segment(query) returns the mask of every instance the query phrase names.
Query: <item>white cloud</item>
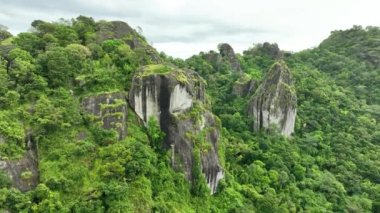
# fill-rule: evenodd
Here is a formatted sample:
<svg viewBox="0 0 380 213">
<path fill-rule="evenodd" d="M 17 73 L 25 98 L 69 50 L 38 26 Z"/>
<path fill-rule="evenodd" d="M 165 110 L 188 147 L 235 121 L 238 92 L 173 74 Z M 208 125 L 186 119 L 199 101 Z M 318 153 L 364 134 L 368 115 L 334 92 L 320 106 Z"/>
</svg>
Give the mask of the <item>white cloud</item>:
<svg viewBox="0 0 380 213">
<path fill-rule="evenodd" d="M 54 21 L 61 17 L 66 18 L 74 18 L 80 14 L 94 17 L 96 19 L 103 19 L 122 20 L 133 26 L 141 26 L 147 39 L 153 43 L 158 50 L 163 51 L 170 55 L 183 58 L 211 49 L 216 49 L 217 44 L 221 42 L 229 42 L 238 53 L 254 44 L 266 41 L 278 43 L 281 48 L 286 50 L 297 51 L 318 45 L 333 30 L 349 28 L 353 25 L 376 25 L 380 23 L 380 17 L 377 11 L 380 5 L 377 0 L 307 0 L 265 0 L 211 0 L 207 1 L 201 0 L 70 0 L 53 1 L 49 0 L 13 0 L 1 3 L 0 12 L 0 23 L 9 27 L 11 32 L 15 33 L 27 30 L 33 20 L 38 19 Z"/>
</svg>

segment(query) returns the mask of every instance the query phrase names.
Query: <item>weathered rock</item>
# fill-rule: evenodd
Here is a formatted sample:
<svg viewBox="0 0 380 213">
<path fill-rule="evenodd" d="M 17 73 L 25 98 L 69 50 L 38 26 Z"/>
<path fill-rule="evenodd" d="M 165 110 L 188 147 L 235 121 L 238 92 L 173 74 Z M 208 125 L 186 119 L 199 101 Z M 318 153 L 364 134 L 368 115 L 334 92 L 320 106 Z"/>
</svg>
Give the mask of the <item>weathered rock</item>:
<svg viewBox="0 0 380 213">
<path fill-rule="evenodd" d="M 240 72 L 241 70 L 241 66 L 239 61 L 235 54 L 235 53 L 233 49 L 229 44 L 223 43 L 218 45 L 219 53 L 212 50 L 207 53 L 201 53 L 201 55 L 216 71 L 225 70 L 227 65 L 229 71 L 230 70 L 231 70 L 235 72 Z"/>
<path fill-rule="evenodd" d="M 191 108 L 194 99 L 203 102 L 205 101 L 204 84 L 197 73 L 190 71 L 188 72 L 176 70 L 176 68 L 159 64 L 161 65 L 150 65 L 140 69 L 134 78 L 133 77 L 132 87 L 129 93 L 129 102 L 139 116 L 144 122 L 148 121 L 149 117 L 153 116 L 160 122 L 162 118 L 168 118 L 170 114 L 183 112 Z"/>
<path fill-rule="evenodd" d="M 261 56 L 265 56 L 270 58 L 274 60 L 279 60 L 283 58 L 285 53 L 282 51 L 280 49 L 276 43 L 270 44 L 272 43 L 266 42 L 262 43 L 264 44 L 258 44 L 254 46 L 255 47 L 245 51 L 244 52 L 245 55 L 250 55 L 257 56 L 257 55 Z"/>
<path fill-rule="evenodd" d="M 256 80 L 252 79 L 248 76 L 246 75 L 242 75 L 234 84 L 232 90 L 233 94 L 240 97 L 243 97 L 253 93 L 257 88 L 258 86 L 258 84 Z"/>
<path fill-rule="evenodd" d="M 126 23 L 121 21 L 115 21 L 107 22 L 103 21 L 96 24 L 97 31 L 96 32 L 97 41 L 100 43 L 106 40 L 111 39 L 120 39 L 130 46 L 132 50 L 139 49 L 145 52 L 152 62 L 159 63 L 162 61 L 160 57 L 158 52 L 151 46 L 150 46 L 140 34 Z"/>
<path fill-rule="evenodd" d="M 291 78 L 291 73 L 284 61 L 278 61 L 270 68 L 263 81 L 249 103 L 249 115 L 254 119 L 253 124 L 253 130 L 257 131 L 263 128 L 266 129 L 273 125 L 280 129 L 281 133 L 286 136 L 290 136 L 294 132 L 294 128 L 296 115 L 296 109 L 297 99 Z"/>
<path fill-rule="evenodd" d="M 21 191 L 28 191 L 35 188 L 39 182 L 38 158 L 37 153 L 37 149 L 35 145 L 32 141 L 32 135 L 28 134 L 26 139 L 27 149 L 24 155 L 20 159 L 14 160 L 10 160 L 0 159 L 0 170 L 6 173 L 9 177 L 11 181 L 11 185 Z"/>
<path fill-rule="evenodd" d="M 212 50 L 207 53 L 201 53 L 202 58 L 208 62 L 216 71 L 219 71 L 221 68 L 222 62 L 222 58 L 220 54 L 219 53 Z"/>
<path fill-rule="evenodd" d="M 272 44 L 265 42 L 262 47 L 262 51 L 268 55 L 273 59 L 277 59 L 277 60 L 282 58 L 283 56 L 283 52 L 281 51 L 276 43 Z"/>
<path fill-rule="evenodd" d="M 84 98 L 81 103 L 83 109 L 88 113 L 92 115 L 96 116 L 96 120 L 102 121 L 102 127 L 109 130 L 113 129 L 117 131 L 119 136 L 119 141 L 125 138 L 127 134 L 127 124 L 128 108 L 126 100 L 126 95 L 121 92 L 116 92 L 112 93 L 106 93 L 88 97 Z"/>
<path fill-rule="evenodd" d="M 158 120 L 162 131 L 166 133 L 164 148 L 172 150 L 172 164 L 175 170 L 183 171 L 186 177 L 189 181 L 193 181 L 194 153 L 194 147 L 204 145 L 208 147 L 200 152 L 202 171 L 206 178 L 208 184 L 212 193 L 215 192 L 218 182 L 223 176 L 223 171 L 220 165 L 218 155 L 218 143 L 220 135 L 220 128 L 217 123 L 214 116 L 205 108 L 205 87 L 204 82 L 198 74 L 190 70 L 181 70 L 177 68 L 164 65 L 152 65 L 141 68 L 133 79 L 132 87 L 129 93 L 129 101 L 131 106 L 140 118 L 145 122 L 154 117 Z M 195 138 L 202 138 L 203 143 L 195 141 Z"/>
<path fill-rule="evenodd" d="M 136 33 L 134 29 L 130 27 L 127 23 L 119 21 L 114 21 L 110 22 L 101 22 L 97 23 L 97 29 L 96 33 L 98 41 L 102 42 L 109 39 L 120 39 L 128 35 L 135 35 Z"/>
<path fill-rule="evenodd" d="M 228 44 L 227 43 L 223 43 L 218 45 L 218 48 L 223 59 L 229 63 L 233 71 L 237 72 L 241 71 L 241 67 L 239 62 L 232 47 Z"/>
</svg>

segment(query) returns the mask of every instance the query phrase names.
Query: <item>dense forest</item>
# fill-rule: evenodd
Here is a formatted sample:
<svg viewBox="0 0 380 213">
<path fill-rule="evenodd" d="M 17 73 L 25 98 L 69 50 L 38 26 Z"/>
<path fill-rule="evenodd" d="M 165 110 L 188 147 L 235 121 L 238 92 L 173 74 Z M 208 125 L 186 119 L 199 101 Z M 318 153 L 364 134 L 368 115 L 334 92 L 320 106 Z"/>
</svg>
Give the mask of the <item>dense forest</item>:
<svg viewBox="0 0 380 213">
<path fill-rule="evenodd" d="M 277 44 L 266 43 L 253 45 L 241 54 L 236 54 L 228 44 L 218 44 L 218 51 L 202 52 L 185 60 L 174 58 L 154 49 L 142 34 L 120 21 L 96 21 L 90 17 L 80 16 L 71 20 L 60 20 L 56 22 L 33 21 L 29 32 L 12 35 L 5 26 L 0 28 L 0 212 L 272 212 L 380 212 L 380 28 L 355 26 L 351 29 L 335 31 L 317 47 L 294 53 L 280 50 Z M 263 121 L 264 112 L 255 107 L 264 106 L 271 97 L 275 104 L 267 107 L 282 109 L 286 107 L 295 121 L 282 127 Z M 158 109 L 148 97 L 152 84 L 159 100 Z M 168 103 L 168 97 L 179 101 Z M 177 93 L 165 93 L 171 89 Z"/>
</svg>

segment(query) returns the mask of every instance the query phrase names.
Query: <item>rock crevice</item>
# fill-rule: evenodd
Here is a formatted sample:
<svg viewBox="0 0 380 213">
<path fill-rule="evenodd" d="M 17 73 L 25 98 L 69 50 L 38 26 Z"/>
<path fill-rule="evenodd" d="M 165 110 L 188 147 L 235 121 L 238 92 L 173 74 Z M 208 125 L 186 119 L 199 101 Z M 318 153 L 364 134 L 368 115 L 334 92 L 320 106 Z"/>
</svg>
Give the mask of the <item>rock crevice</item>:
<svg viewBox="0 0 380 213">
<path fill-rule="evenodd" d="M 215 192 L 218 182 L 223 176 L 223 170 L 220 164 L 218 154 L 218 143 L 220 139 L 220 129 L 216 122 L 214 115 L 205 108 L 205 84 L 199 75 L 193 71 L 189 70 L 183 70 L 173 67 L 168 68 L 166 72 L 151 72 L 152 67 L 146 66 L 139 70 L 133 79 L 132 86 L 129 95 L 129 102 L 131 106 L 137 114 L 145 123 L 153 117 L 159 121 L 160 127 L 166 136 L 164 142 L 163 147 L 167 149 L 171 149 L 172 157 L 172 165 L 175 170 L 184 172 L 185 176 L 189 181 L 193 181 L 194 153 L 195 146 L 205 146 L 209 147 L 201 152 L 201 164 L 202 172 L 206 178 L 208 186 L 210 187 L 211 193 Z M 201 141 L 194 140 L 202 137 Z"/>
</svg>

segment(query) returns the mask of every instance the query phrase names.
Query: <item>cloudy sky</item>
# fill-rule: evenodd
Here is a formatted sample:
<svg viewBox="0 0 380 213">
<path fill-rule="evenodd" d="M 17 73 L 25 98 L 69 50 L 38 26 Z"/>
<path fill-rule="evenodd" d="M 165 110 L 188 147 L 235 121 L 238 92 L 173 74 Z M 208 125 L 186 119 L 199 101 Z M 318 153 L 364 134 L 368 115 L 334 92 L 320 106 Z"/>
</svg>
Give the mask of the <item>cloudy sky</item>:
<svg viewBox="0 0 380 213">
<path fill-rule="evenodd" d="M 354 25 L 369 25 L 380 26 L 380 0 L 263 0 L 53 0 L 0 0 L 0 24 L 8 26 L 10 31 L 14 34 L 28 30 L 32 21 L 37 19 L 55 21 L 61 18 L 72 18 L 81 15 L 91 16 L 98 20 L 102 19 L 111 20 L 121 20 L 127 22 L 133 27 L 140 26 L 145 36 L 157 49 L 175 57 L 185 58 L 202 51 L 216 49 L 217 44 L 223 42 L 230 43 L 238 53 L 256 43 L 267 41 L 278 43 L 281 49 L 292 51 L 297 51 L 318 45 L 333 30 L 350 28 Z"/>
</svg>

